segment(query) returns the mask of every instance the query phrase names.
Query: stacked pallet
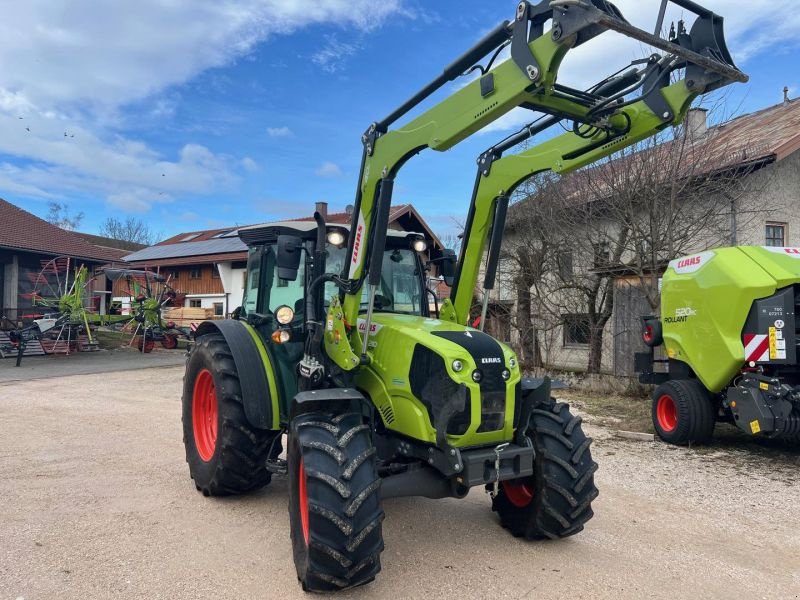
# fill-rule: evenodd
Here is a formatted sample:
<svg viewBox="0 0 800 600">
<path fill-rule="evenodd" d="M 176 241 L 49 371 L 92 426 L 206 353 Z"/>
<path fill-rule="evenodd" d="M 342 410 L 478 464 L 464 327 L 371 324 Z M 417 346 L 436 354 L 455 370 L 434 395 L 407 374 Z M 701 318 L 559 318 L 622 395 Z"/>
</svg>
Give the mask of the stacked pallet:
<svg viewBox="0 0 800 600">
<path fill-rule="evenodd" d="M 16 348 L 12 346 L 9 336 L 7 331 L 0 331 L 0 358 L 9 358 L 16 357 L 18 352 Z M 40 356 L 46 354 L 39 341 L 39 340 L 34 339 L 29 341 L 26 346 L 23 356 Z"/>
<path fill-rule="evenodd" d="M 162 318 L 164 322 L 174 322 L 176 327 L 183 328 L 189 328 L 194 324 L 196 325 L 203 321 L 212 319 L 214 318 L 213 309 L 193 308 L 172 308 L 162 311 Z"/>
</svg>

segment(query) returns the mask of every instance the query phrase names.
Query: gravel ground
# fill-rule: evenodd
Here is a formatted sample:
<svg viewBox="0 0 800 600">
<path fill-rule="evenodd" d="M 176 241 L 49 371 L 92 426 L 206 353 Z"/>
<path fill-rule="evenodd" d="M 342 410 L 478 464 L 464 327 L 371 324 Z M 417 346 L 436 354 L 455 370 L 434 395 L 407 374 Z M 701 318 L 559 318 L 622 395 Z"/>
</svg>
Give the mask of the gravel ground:
<svg viewBox="0 0 800 600">
<path fill-rule="evenodd" d="M 189 480 L 182 447 L 179 403 L 182 368 L 174 367 L 0 384 L 0 598 L 288 598 L 303 597 L 294 575 L 288 532 L 285 479 L 278 478 L 262 492 L 246 497 L 220 500 L 201 497 Z M 383 571 L 373 585 L 343 594 L 340 598 L 671 598 L 800 598 L 800 451 L 728 446 L 697 451 L 621 440 L 590 424 L 586 427 L 595 438 L 594 455 L 599 464 L 596 516 L 582 534 L 560 542 L 524 543 L 502 531 L 483 491 L 475 490 L 464 500 L 393 499 L 385 502 Z"/>
</svg>

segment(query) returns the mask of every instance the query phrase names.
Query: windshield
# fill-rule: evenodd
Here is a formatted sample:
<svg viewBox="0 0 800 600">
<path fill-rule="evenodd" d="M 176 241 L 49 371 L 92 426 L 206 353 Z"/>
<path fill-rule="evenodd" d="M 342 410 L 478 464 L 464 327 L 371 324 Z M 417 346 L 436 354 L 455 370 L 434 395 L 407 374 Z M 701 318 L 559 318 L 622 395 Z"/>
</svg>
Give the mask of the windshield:
<svg viewBox="0 0 800 600">
<path fill-rule="evenodd" d="M 414 252 L 410 249 L 387 249 L 384 254 L 381 282 L 376 295 L 374 310 L 378 312 L 388 312 L 423 316 L 423 305 L 426 300 L 423 296 L 422 280 L 419 262 Z M 342 248 L 329 247 L 329 254 L 326 265 L 326 272 L 338 274 L 342 272 L 346 249 Z M 339 291 L 336 285 L 329 282 L 325 287 L 326 302 Z M 366 310 L 368 306 L 368 286 L 363 285 L 361 309 Z"/>
</svg>

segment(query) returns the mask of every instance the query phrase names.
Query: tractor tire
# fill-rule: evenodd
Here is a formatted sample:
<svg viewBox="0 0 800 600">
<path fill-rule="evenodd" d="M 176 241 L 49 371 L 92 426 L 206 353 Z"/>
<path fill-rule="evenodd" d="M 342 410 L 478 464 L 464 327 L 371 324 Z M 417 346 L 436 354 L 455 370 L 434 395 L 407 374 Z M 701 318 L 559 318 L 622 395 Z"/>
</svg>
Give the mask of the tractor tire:
<svg viewBox="0 0 800 600">
<path fill-rule="evenodd" d="M 178 338 L 176 334 L 165 334 L 161 342 L 163 348 L 171 350 L 172 349 L 176 349 L 178 345 Z"/>
<path fill-rule="evenodd" d="M 510 531 L 512 535 L 530 540 L 565 538 L 582 531 L 586 522 L 593 518 L 592 503 L 599 494 L 593 479 L 598 466 L 592 459 L 590 449 L 591 439 L 586 437 L 582 430 L 580 417 L 572 415 L 567 404 L 552 401 L 533 410 L 528 433 L 535 447 L 534 476 L 501 482 L 497 496 L 493 498 L 492 510 L 498 513 L 502 526 Z"/>
<path fill-rule="evenodd" d="M 652 418 L 655 431 L 662 440 L 673 445 L 705 444 L 711 441 L 716 422 L 714 403 L 710 395 L 698 380 L 673 380 L 660 385 L 653 394 L 652 411 Z"/>
<path fill-rule="evenodd" d="M 382 526 L 384 515 L 381 507 L 380 484 L 370 430 L 359 413 L 345 413 L 337 416 L 317 413 L 297 417 L 291 424 L 288 447 L 289 504 L 290 532 L 297 575 L 305 591 L 330 592 L 362 585 L 372 581 L 380 570 L 380 555 L 383 549 Z"/>
<path fill-rule="evenodd" d="M 280 453 L 280 431 L 267 431 L 253 428 L 245 416 L 238 373 L 227 342 L 221 335 L 206 335 L 199 337 L 187 361 L 182 400 L 182 418 L 186 458 L 191 476 L 198 490 L 206 496 L 222 496 L 249 492 L 262 488 L 270 482 L 271 475 L 266 468 L 267 459 Z"/>
</svg>

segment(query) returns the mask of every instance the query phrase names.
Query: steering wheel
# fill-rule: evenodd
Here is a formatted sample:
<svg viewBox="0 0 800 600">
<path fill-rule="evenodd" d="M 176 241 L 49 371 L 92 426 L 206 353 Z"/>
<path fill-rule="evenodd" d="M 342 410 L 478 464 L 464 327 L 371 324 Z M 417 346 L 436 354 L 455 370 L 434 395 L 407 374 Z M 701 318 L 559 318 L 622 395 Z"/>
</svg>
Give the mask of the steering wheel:
<svg viewBox="0 0 800 600">
<path fill-rule="evenodd" d="M 375 297 L 374 304 L 375 308 L 380 310 L 391 307 L 393 305 L 393 301 L 391 298 L 384 296 L 380 294 L 376 294 Z"/>
</svg>

